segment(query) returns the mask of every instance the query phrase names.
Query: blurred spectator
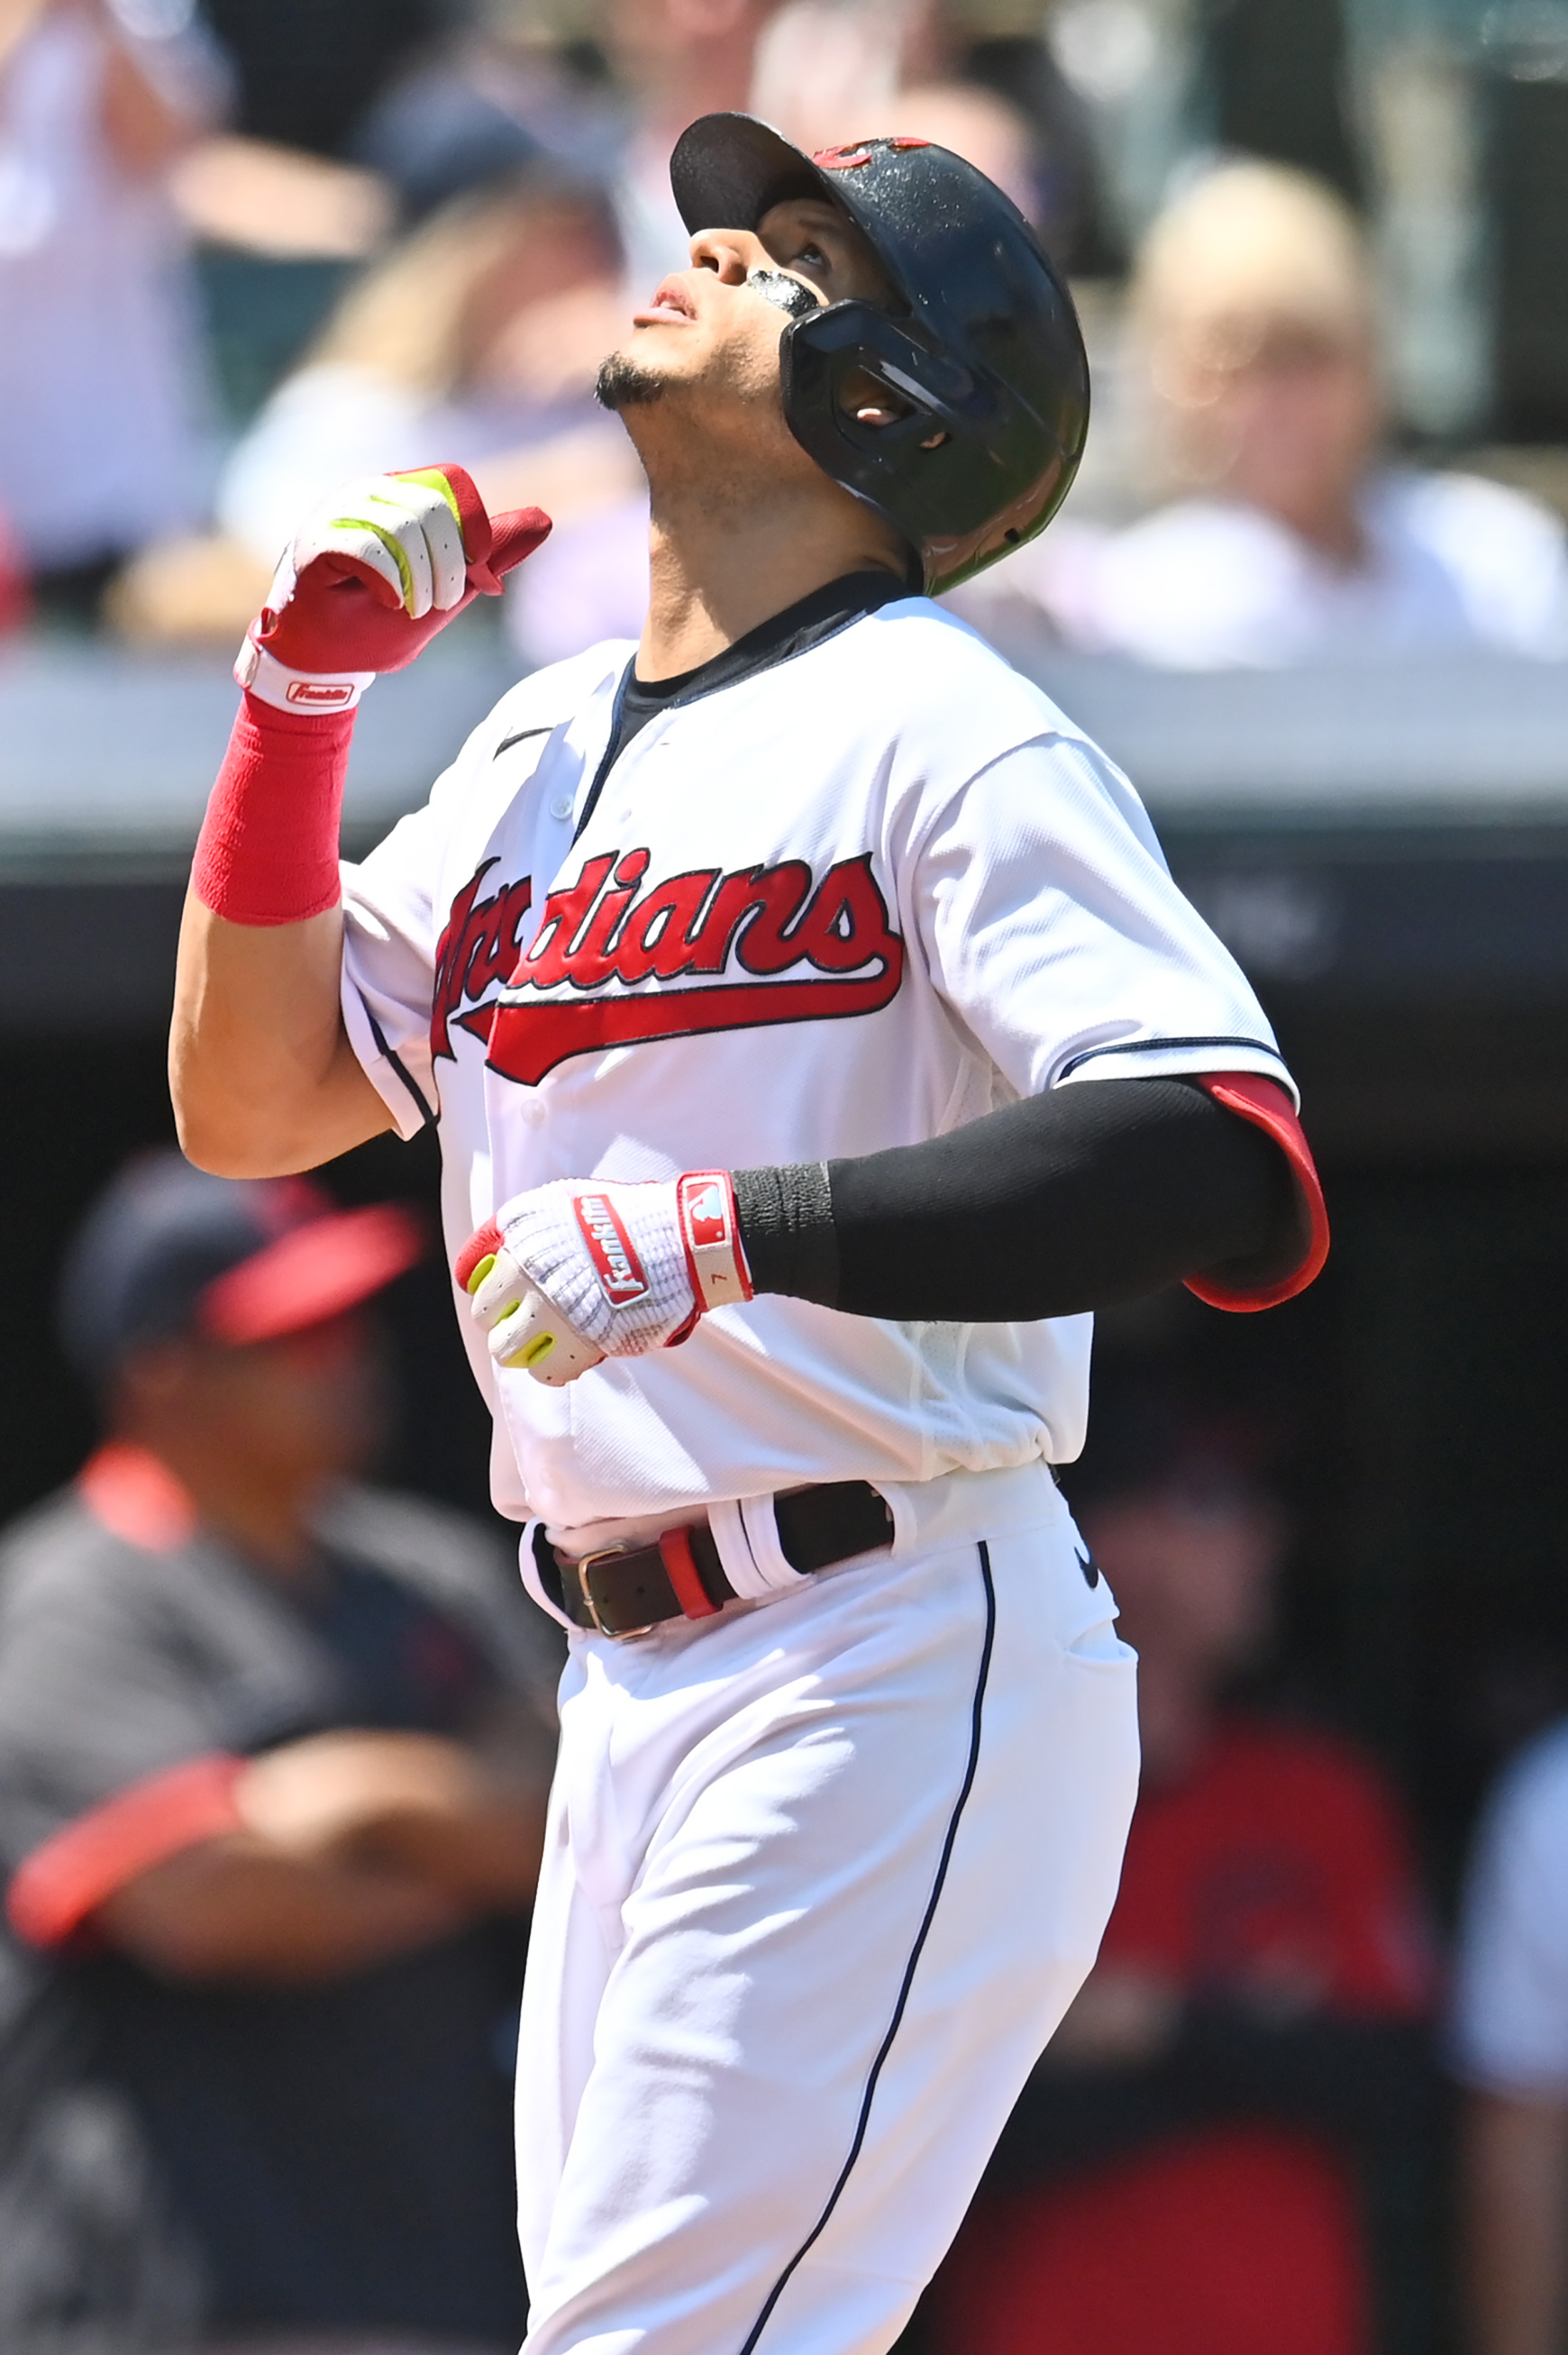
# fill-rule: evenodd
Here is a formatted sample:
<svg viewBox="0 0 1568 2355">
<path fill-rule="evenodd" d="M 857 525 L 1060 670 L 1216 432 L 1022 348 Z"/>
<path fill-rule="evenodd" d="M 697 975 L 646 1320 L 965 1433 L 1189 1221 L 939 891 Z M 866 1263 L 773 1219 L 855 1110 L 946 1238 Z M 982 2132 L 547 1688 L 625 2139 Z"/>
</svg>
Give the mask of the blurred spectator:
<svg viewBox="0 0 1568 2355">
<path fill-rule="evenodd" d="M 923 135 L 965 155 L 1004 186 L 1042 234 L 1054 260 L 1071 269 L 1104 262 L 1093 153 L 1083 109 L 1061 77 L 1041 32 L 1041 12 L 1029 6 L 957 5 L 940 0 L 790 0 L 770 22 L 759 48 L 752 108 L 809 151 L 881 129 Z M 986 106 L 987 95 L 1007 110 L 1003 118 Z M 929 113 L 929 129 L 917 121 L 912 106 Z"/>
<path fill-rule="evenodd" d="M 421 59 L 382 94 L 355 133 L 351 152 L 397 186 L 407 219 L 417 219 L 460 193 L 548 159 L 599 176 L 613 169 L 623 130 L 622 108 L 602 72 L 587 74 L 549 18 L 558 12 L 526 0 L 472 0 L 460 34 Z"/>
<path fill-rule="evenodd" d="M 225 133 L 201 141 L 180 160 L 170 177 L 170 193 L 186 225 L 201 240 L 275 260 L 362 261 L 385 244 L 392 224 L 393 206 L 389 190 L 377 174 L 266 143 Z"/>
<path fill-rule="evenodd" d="M 1163 482 L 1187 495 L 1115 533 L 1067 522 L 991 576 L 993 600 L 1038 599 L 1072 644 L 1178 667 L 1278 665 L 1318 657 L 1361 659 L 1478 645 L 1536 657 L 1568 655 L 1568 545 L 1558 519 L 1523 495 L 1476 477 L 1397 469 L 1377 456 L 1384 422 L 1373 279 L 1356 220 L 1339 197 L 1302 174 L 1243 161 L 1212 170 L 1174 200 L 1151 230 L 1139 259 L 1132 296 L 1134 333 L 1147 371 L 1153 453 Z"/>
<path fill-rule="evenodd" d="M 645 299 L 667 272 L 687 264 L 689 240 L 670 193 L 667 164 L 677 137 L 689 123 L 712 111 L 744 110 L 752 103 L 759 39 L 781 0 L 597 0 L 595 27 L 614 76 L 630 99 L 634 116 L 614 182 L 614 198 L 629 279 L 638 299 Z"/>
<path fill-rule="evenodd" d="M 150 549 L 116 586 L 109 609 L 118 627 L 143 639 L 207 636 L 236 641 L 267 590 L 278 556 L 313 504 L 349 476 L 443 460 L 470 466 L 492 505 L 539 504 L 569 522 L 630 496 L 640 473 L 618 426 L 595 408 L 591 390 L 599 362 L 619 332 L 619 255 L 603 199 L 551 173 L 539 173 L 455 200 L 420 229 L 352 289 L 306 361 L 282 385 L 229 460 L 218 493 L 219 536 Z"/>
<path fill-rule="evenodd" d="M 935 2343 L 947 2355 L 1367 2355 L 1371 2327 L 1363 2233 L 1349 2157 L 1363 2139 L 1413 2130 L 1424 2105 L 1427 1969 L 1404 1835 L 1390 1794 L 1343 1742 L 1240 1708 L 1226 1690 L 1264 1641 L 1283 1530 L 1278 1508 L 1225 1455 L 1185 1439 L 1141 1472 L 1115 1470 L 1077 1506 L 1086 1541 L 1110 1577 L 1123 1612 L 1122 1631 L 1137 1649 L 1144 1780 L 1115 1907 L 1097 1965 L 1030 2083 L 933 2296 Z"/>
<path fill-rule="evenodd" d="M 1464 2201 L 1475 2355 L 1558 2355 L 1568 2326 L 1568 1724 L 1560 1724 L 1531 1744 L 1503 1778 L 1481 1826 L 1465 1904 L 1454 2035 L 1457 2066 L 1470 2089 L 1465 2132 Z"/>
<path fill-rule="evenodd" d="M 202 13 L 232 64 L 237 83 L 236 130 L 250 138 L 325 155 L 346 155 L 359 123 L 382 91 L 423 50 L 439 42 L 457 14 L 450 0 L 201 0 Z"/>
<path fill-rule="evenodd" d="M 24 2214 L 40 2309 L 17 2314 L 12 2243 L 5 2355 L 165 2344 L 171 2307 L 212 2334 L 381 2330 L 403 2343 L 511 2350 L 523 2324 L 512 2212 L 507 2049 L 554 1742 L 555 1637 L 477 1529 L 421 1503 L 352 1485 L 376 1434 L 376 1369 L 360 1307 L 419 1252 L 408 1214 L 389 1208 L 337 1213 L 303 1180 L 245 1184 L 202 1176 L 172 1153 L 137 1162 L 103 1196 L 70 1252 L 61 1297 L 67 1348 L 103 1394 L 109 1437 L 73 1487 L 14 1529 L 0 1558 L 0 1837 L 16 1947 L 0 1950 L 0 2083 L 27 2098 L 0 2134 L 0 2216 Z M 107 2195 L 50 2161 L 52 2130 L 81 2101 L 106 2105 L 120 2140 Z M 123 2248 L 138 2207 L 145 2226 L 140 2277 Z M 48 2294 L 75 2284 L 63 2314 Z"/>
<path fill-rule="evenodd" d="M 889 112 L 897 95 L 912 85 L 945 80 L 957 62 L 958 43 L 946 9 L 932 0 L 787 0 L 770 21 L 759 45 L 752 107 L 809 153 L 880 130 L 906 130 Z"/>
<path fill-rule="evenodd" d="M 27 617 L 30 608 L 24 558 L 4 517 L 0 513 L 0 636 L 22 624 Z"/>
<path fill-rule="evenodd" d="M 0 504 L 43 593 L 89 609 L 113 559 L 154 535 L 197 516 L 203 506 L 205 453 L 200 368 L 186 256 L 164 184 L 169 165 L 210 112 L 217 91 L 210 59 L 184 27 L 190 11 L 176 0 L 14 0 L 0 17 Z"/>
<path fill-rule="evenodd" d="M 305 365 L 280 389 L 226 467 L 217 503 L 219 522 L 259 559 L 272 562 L 312 504 L 348 475 L 429 463 L 438 454 L 467 465 L 592 416 L 592 380 L 617 320 L 618 255 L 610 224 L 597 197 L 548 176 L 530 177 L 453 201 L 350 294 Z"/>
</svg>

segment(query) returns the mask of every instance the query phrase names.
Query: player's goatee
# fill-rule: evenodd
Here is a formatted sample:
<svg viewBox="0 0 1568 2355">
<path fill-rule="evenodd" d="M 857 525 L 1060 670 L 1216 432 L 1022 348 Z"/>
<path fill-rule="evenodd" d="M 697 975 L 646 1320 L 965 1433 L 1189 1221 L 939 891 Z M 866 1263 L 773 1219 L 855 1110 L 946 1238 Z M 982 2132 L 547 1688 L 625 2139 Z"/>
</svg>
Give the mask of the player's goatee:
<svg viewBox="0 0 1568 2355">
<path fill-rule="evenodd" d="M 665 380 L 619 352 L 612 354 L 602 365 L 595 383 L 595 396 L 600 405 L 614 414 L 632 407 L 648 405 L 661 399 L 666 389 Z"/>
</svg>

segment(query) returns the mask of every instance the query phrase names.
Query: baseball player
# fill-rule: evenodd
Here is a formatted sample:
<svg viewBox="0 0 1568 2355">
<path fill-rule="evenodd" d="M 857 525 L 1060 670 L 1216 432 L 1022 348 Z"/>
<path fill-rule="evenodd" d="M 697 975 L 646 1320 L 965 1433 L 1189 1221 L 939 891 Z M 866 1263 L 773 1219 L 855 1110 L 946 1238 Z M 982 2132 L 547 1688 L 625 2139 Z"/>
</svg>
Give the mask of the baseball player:
<svg viewBox="0 0 1568 2355">
<path fill-rule="evenodd" d="M 459 1312 L 496 1422 L 495 1501 L 519 1522 L 528 1585 L 572 1630 L 552 1819 L 530 1953 L 519 2075 L 521 2225 L 535 2355 L 875 2355 L 891 2344 L 952 2234 L 1022 2083 L 1090 1966 L 1113 1899 L 1136 1775 L 1132 1660 L 1051 1472 L 1082 1444 L 1093 1309 L 1179 1278 L 1221 1306 L 1264 1307 L 1309 1282 L 1327 1247 L 1321 1204 L 1277 1047 L 1244 978 L 1174 887 L 1134 792 L 1067 718 L 929 598 L 1044 527 L 1071 483 L 1087 422 L 1087 368 L 1070 304 L 1022 218 L 979 174 L 938 147 L 882 137 L 808 159 L 752 119 L 720 114 L 686 132 L 671 164 L 693 261 L 663 283 L 601 374 L 652 485 L 654 595 L 641 644 L 603 645 L 523 681 L 474 733 L 423 807 L 339 879 L 336 802 L 357 698 L 539 541 L 541 516 L 488 517 L 455 467 L 353 486 L 304 527 L 240 659 L 246 698 L 198 849 L 182 950 L 173 1077 L 187 1150 L 231 1174 L 304 1167 L 382 1131 L 439 1123 Z"/>
</svg>

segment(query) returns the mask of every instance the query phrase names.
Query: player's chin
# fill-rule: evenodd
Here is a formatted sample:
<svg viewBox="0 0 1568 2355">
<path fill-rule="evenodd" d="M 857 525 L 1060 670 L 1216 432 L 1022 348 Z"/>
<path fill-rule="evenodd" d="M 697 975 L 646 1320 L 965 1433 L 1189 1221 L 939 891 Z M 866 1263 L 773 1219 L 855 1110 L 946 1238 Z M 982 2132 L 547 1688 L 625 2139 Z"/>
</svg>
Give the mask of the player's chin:
<svg viewBox="0 0 1568 2355">
<path fill-rule="evenodd" d="M 602 364 L 595 383 L 595 396 L 600 405 L 613 414 L 646 407 L 661 400 L 667 389 L 668 375 L 642 356 L 622 347 L 612 353 Z"/>
</svg>

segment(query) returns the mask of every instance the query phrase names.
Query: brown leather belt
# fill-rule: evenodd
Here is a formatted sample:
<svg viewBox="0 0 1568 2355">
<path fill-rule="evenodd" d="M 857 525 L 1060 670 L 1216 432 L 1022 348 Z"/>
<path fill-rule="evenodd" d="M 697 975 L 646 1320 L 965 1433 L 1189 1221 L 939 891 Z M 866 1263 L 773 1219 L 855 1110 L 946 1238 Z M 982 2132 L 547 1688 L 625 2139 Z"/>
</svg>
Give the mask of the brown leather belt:
<svg viewBox="0 0 1568 2355">
<path fill-rule="evenodd" d="M 534 1529 L 534 1555 L 545 1593 L 578 1627 L 619 1638 L 633 1637 L 672 1619 L 710 1617 L 738 1597 L 723 1569 L 705 1518 L 666 1532 L 654 1543 L 572 1559 L 549 1544 L 541 1523 Z M 820 1572 L 859 1554 L 889 1549 L 892 1541 L 892 1519 L 885 1500 L 868 1482 L 851 1481 L 824 1485 L 775 1497 L 773 1508 L 781 1550 L 791 1566 L 804 1575 Z"/>
</svg>

